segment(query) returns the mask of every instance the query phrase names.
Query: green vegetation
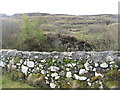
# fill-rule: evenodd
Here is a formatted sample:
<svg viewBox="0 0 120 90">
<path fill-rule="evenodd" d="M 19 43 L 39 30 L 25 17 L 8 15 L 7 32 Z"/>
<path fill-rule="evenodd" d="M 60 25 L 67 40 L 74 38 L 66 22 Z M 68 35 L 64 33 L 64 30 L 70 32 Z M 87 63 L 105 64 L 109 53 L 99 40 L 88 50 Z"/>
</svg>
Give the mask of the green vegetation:
<svg viewBox="0 0 120 90">
<path fill-rule="evenodd" d="M 55 51 L 53 50 L 60 51 L 97 51 L 114 50 L 118 50 L 118 29 L 117 16 L 115 15 L 104 15 L 80 16 L 60 15 L 53 15 L 53 16 L 49 14 L 46 15 L 37 13 L 27 13 L 26 16 L 20 15 L 9 17 L 3 17 L 2 20 L 2 27 L 3 31 L 2 36 L 2 48 L 13 48 L 21 50 L 40 51 Z"/>
<path fill-rule="evenodd" d="M 75 80 L 74 78 L 68 78 L 65 76 L 66 74 L 63 76 L 62 76 L 57 80 L 55 82 L 56 85 L 61 87 L 62 88 L 72 88 L 70 89 L 75 88 L 98 88 L 100 85 L 99 81 L 100 82 L 102 82 L 103 86 L 105 89 L 112 88 L 119 88 L 120 86 L 120 71 L 114 70 L 109 70 L 108 72 L 104 73 L 104 77 L 103 78 L 100 76 L 94 76 L 90 77 L 90 80 L 88 81 Z M 44 74 L 35 73 L 28 75 L 30 76 L 24 76 L 26 75 L 21 72 L 15 71 L 16 70 L 10 71 L 6 71 L 4 68 L 3 73 L 3 75 L 0 75 L 1 78 L 2 76 L 2 87 L 5 88 L 50 88 L 48 83 L 48 86 L 45 82 L 45 78 L 46 74 L 42 75 Z M 88 86 L 88 85 L 87 81 L 88 82 L 92 84 L 92 86 Z M 85 63 L 81 61 L 80 63 Z M 53 78 L 51 77 L 51 75 L 49 79 Z M 68 61 L 70 60 L 65 60 Z M 57 71 L 56 73 L 58 73 Z M 82 76 L 84 76 L 83 74 Z M 63 64 L 62 65 L 63 67 Z M 62 71 L 62 68 L 61 69 Z"/>
<path fill-rule="evenodd" d="M 2 88 L 49 88 L 49 86 L 45 84 L 44 80 L 43 79 L 43 74 L 42 76 L 37 74 L 32 74 L 34 75 L 29 76 L 27 81 L 25 80 L 20 81 L 17 77 L 15 81 L 14 79 L 10 77 L 11 73 L 10 72 L 8 73 L 9 72 L 6 73 L 1 76 L 0 74 L 0 77 L 2 77 Z M 90 88 L 89 86 L 88 86 L 86 82 L 72 79 L 73 78 L 71 78 L 61 77 L 61 79 L 57 80 L 61 82 L 56 82 L 56 86 L 57 85 L 63 88 L 72 88 L 70 89 L 75 88 Z M 92 81 L 93 86 L 91 88 L 95 88 L 96 87 L 97 89 L 100 85 L 98 83 L 94 83 L 97 81 L 102 80 L 103 84 L 103 87 L 107 89 L 108 88 L 118 88 L 120 87 L 120 83 L 118 79 L 118 81 L 112 79 L 117 78 L 114 76 L 112 76 L 110 80 L 110 78 L 106 80 L 106 78 L 110 76 L 108 74 L 107 72 L 107 74 L 108 76 L 103 77 L 105 78 L 98 77 L 100 76 L 94 77 L 92 77 L 90 81 L 91 83 Z M 111 75 L 115 73 L 111 71 L 110 70 L 111 74 Z M 15 76 L 15 73 L 14 74 Z"/>
<path fill-rule="evenodd" d="M 107 81 L 105 85 L 109 88 L 119 88 L 120 87 L 119 83 L 120 84 L 119 82 L 113 81 L 115 82 L 111 81 L 108 81 L 108 83 Z"/>
<path fill-rule="evenodd" d="M 24 50 L 35 50 L 36 48 L 31 47 L 35 44 L 37 44 L 39 49 L 41 43 L 42 42 L 46 39 L 44 35 L 43 34 L 43 30 L 40 26 L 40 23 L 44 23 L 42 22 L 44 21 L 39 18 L 36 18 L 36 20 L 31 22 L 29 19 L 29 17 L 25 16 L 23 16 L 23 23 L 21 27 L 21 32 L 17 35 L 19 36 L 18 39 L 18 48 Z"/>
<path fill-rule="evenodd" d="M 113 24 L 109 25 L 105 26 L 107 25 L 91 25 L 87 27 L 82 31 L 74 33 L 75 37 L 76 35 L 79 40 L 83 40 L 87 42 L 92 46 L 93 46 L 93 50 L 101 51 L 112 50 L 118 50 L 118 41 L 117 37 L 118 39 L 118 33 L 117 35 L 118 29 L 117 30 L 118 24 Z"/>
<path fill-rule="evenodd" d="M 21 72 L 17 72 L 15 71 L 9 72 L 5 70 L 4 71 L 2 75 L 0 75 L 1 78 L 2 76 L 2 88 L 49 88 L 49 86 L 45 84 L 44 75 L 40 74 L 33 74 L 26 79 L 25 75 Z"/>
<path fill-rule="evenodd" d="M 104 79 L 103 77 L 104 86 L 107 88 L 120 88 L 120 71 L 112 70 L 111 70 L 106 73 Z"/>
<path fill-rule="evenodd" d="M 18 81 L 14 81 L 10 78 L 9 74 L 3 74 L 5 75 L 0 75 L 1 78 L 2 76 L 2 88 L 36 88 L 34 87 L 33 87 L 21 81 L 22 82 Z"/>
</svg>

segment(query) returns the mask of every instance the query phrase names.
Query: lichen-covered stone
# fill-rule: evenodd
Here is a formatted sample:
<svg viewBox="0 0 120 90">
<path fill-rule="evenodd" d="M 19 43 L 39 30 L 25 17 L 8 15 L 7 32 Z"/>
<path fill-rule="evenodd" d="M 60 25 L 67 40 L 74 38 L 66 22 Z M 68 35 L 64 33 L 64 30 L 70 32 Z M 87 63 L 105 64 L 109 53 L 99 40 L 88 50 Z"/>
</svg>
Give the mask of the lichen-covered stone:
<svg viewBox="0 0 120 90">
<path fill-rule="evenodd" d="M 67 72 L 66 75 L 66 77 L 72 77 L 72 73 L 71 72 Z"/>
<path fill-rule="evenodd" d="M 83 76 L 82 75 L 79 79 L 79 80 L 83 80 L 83 81 L 87 79 L 87 77 Z"/>
<path fill-rule="evenodd" d="M 75 65 L 76 67 L 76 63 L 72 63 L 73 68 Z"/>
<path fill-rule="evenodd" d="M 58 73 L 52 73 L 51 76 L 54 77 L 58 76 Z"/>
<path fill-rule="evenodd" d="M 70 68 L 66 68 L 66 71 L 70 71 Z"/>
<path fill-rule="evenodd" d="M 92 86 L 92 83 L 88 82 L 88 85 L 91 86 Z"/>
<path fill-rule="evenodd" d="M 53 71 L 58 71 L 60 69 L 58 67 L 54 66 L 50 66 L 50 70 Z"/>
<path fill-rule="evenodd" d="M 92 71 L 96 71 L 96 67 L 95 69 L 94 67 Z"/>
<path fill-rule="evenodd" d="M 104 75 L 100 73 L 96 72 L 95 71 L 95 76 L 99 76 L 103 77 Z"/>
<path fill-rule="evenodd" d="M 60 78 L 60 76 L 55 76 L 55 78 L 56 80 Z"/>
<path fill-rule="evenodd" d="M 108 66 L 108 64 L 104 62 L 105 63 L 100 64 L 100 67 L 105 68 L 109 67 Z"/>
<path fill-rule="evenodd" d="M 48 84 L 51 83 L 47 80 L 45 81 L 47 85 Z"/>
<path fill-rule="evenodd" d="M 28 67 L 27 67 L 23 65 L 22 66 L 22 72 L 26 74 L 24 75 L 27 75 Z"/>
<path fill-rule="evenodd" d="M 46 74 L 46 71 L 45 70 L 41 70 L 42 75 L 43 74 Z"/>
<path fill-rule="evenodd" d="M 79 74 L 84 74 L 88 72 L 88 71 L 84 69 L 80 69 Z"/>
<path fill-rule="evenodd" d="M 27 61 L 27 66 L 30 67 L 34 67 L 34 62 L 32 61 Z"/>
<path fill-rule="evenodd" d="M 56 86 L 56 84 L 52 83 L 50 83 L 50 87 L 53 88 L 57 87 Z"/>
<path fill-rule="evenodd" d="M 66 72 L 63 71 L 59 72 L 60 77 L 61 76 L 64 76 L 66 74 L 64 73 Z"/>
<path fill-rule="evenodd" d="M 87 61 L 84 65 L 85 69 L 88 70 L 89 70 L 89 65 L 90 65 Z"/>
<path fill-rule="evenodd" d="M 98 67 L 99 65 L 99 64 L 95 62 L 95 67 Z"/>
<path fill-rule="evenodd" d="M 113 60 L 112 56 L 107 56 L 106 59 L 106 61 L 113 61 Z"/>
<path fill-rule="evenodd" d="M 40 61 L 42 62 L 46 62 L 46 60 L 44 59 L 42 60 Z"/>
<path fill-rule="evenodd" d="M 72 67 L 72 64 L 68 63 L 67 65 L 68 67 Z"/>
<path fill-rule="evenodd" d="M 74 74 L 74 77 L 76 80 L 80 80 L 78 79 L 81 77 L 76 74 Z"/>
</svg>

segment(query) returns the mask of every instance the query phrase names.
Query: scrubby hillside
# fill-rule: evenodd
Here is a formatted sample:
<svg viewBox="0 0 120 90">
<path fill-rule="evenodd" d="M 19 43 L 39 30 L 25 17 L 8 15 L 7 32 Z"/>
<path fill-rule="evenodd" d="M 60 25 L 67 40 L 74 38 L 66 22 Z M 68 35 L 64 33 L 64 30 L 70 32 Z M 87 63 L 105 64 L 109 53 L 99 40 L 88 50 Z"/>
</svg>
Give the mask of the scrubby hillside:
<svg viewBox="0 0 120 90">
<path fill-rule="evenodd" d="M 46 35 L 48 39 L 43 45 L 44 47 L 41 46 L 42 49 L 38 48 L 36 48 L 37 46 L 38 45 L 34 43 L 32 50 L 45 51 L 51 51 L 55 50 L 62 51 L 66 50 L 67 51 L 76 51 L 83 50 L 87 51 L 96 50 L 98 51 L 103 50 L 117 50 L 117 25 L 118 27 L 117 19 L 117 15 L 108 14 L 94 15 L 81 15 L 77 16 L 73 15 L 57 14 L 39 13 L 26 13 L 26 15 L 28 15 L 31 21 L 31 22 L 38 17 L 39 17 L 46 22 L 40 23 L 40 25 L 44 31 L 44 35 Z M 15 14 L 11 16 L 8 16 L 4 14 L 1 14 L 2 18 L 1 17 L 2 23 L 2 42 L 2 47 L 5 48 L 16 48 L 17 33 L 19 33 L 21 29 L 21 25 L 23 24 L 22 19 L 22 15 L 24 14 Z M 63 39 L 64 37 L 66 41 L 67 39 L 67 42 L 66 43 Z M 48 48 L 46 49 L 48 50 L 44 49 L 42 48 Z M 73 38 L 73 42 L 72 40 Z M 51 47 L 50 45 L 51 43 Z M 34 47 L 35 45 L 35 49 Z"/>
</svg>

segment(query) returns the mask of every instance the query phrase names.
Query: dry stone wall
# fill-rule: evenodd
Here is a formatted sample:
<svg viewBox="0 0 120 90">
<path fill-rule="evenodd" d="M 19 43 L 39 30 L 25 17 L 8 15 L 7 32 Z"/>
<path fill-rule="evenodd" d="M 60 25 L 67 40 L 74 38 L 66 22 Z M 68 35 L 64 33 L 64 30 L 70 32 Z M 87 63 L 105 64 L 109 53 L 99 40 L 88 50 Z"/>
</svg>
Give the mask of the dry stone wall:
<svg viewBox="0 0 120 90">
<path fill-rule="evenodd" d="M 17 70 L 18 72 L 20 71 L 26 75 L 28 77 L 32 74 L 38 73 L 46 75 L 45 76 L 45 82 L 52 88 L 59 87 L 57 88 L 61 87 L 56 85 L 60 78 L 64 77 L 68 78 L 72 78 L 76 80 L 85 81 L 86 81 L 89 86 L 92 86 L 92 84 L 90 81 L 91 77 L 97 76 L 104 77 L 104 73 L 105 73 L 109 70 L 114 70 L 120 71 L 120 58 L 119 56 L 120 52 L 116 51 L 112 51 L 96 52 L 79 52 L 81 51 L 75 52 L 59 52 L 55 51 L 51 52 L 32 52 L 26 51 L 8 50 L 0 50 L 0 66 L 7 69 L 11 68 Z M 102 87 L 102 83 L 100 82 L 101 87 Z"/>
</svg>

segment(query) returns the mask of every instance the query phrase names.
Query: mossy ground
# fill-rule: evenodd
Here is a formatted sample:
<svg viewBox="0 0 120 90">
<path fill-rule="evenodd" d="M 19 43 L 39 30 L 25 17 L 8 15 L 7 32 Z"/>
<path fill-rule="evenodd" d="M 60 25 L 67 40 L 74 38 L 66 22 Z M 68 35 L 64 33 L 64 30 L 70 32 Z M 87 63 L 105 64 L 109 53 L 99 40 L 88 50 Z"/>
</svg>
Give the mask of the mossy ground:
<svg viewBox="0 0 120 90">
<path fill-rule="evenodd" d="M 103 77 L 104 86 L 107 88 L 120 88 L 120 71 L 112 70 L 111 70 L 106 73 L 104 79 Z"/>
</svg>

